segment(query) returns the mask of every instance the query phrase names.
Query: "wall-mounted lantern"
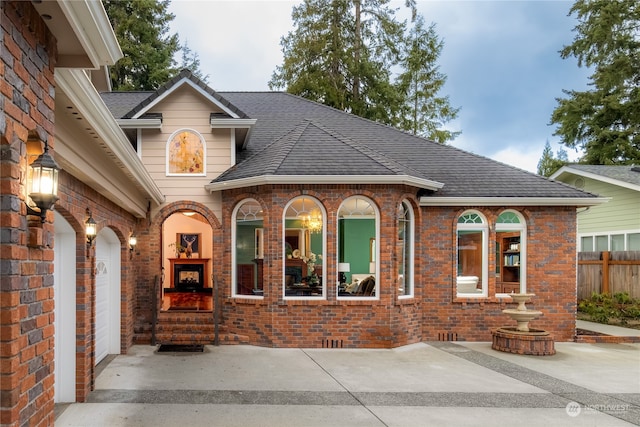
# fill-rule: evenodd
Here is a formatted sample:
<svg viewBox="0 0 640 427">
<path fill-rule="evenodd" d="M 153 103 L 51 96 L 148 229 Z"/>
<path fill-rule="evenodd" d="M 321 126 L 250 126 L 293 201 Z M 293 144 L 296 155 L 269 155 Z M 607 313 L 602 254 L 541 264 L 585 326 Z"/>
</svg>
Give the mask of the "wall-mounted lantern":
<svg viewBox="0 0 640 427">
<path fill-rule="evenodd" d="M 91 246 L 93 241 L 96 237 L 97 233 L 97 225 L 94 219 L 92 217 L 91 212 L 87 207 L 86 211 L 88 218 L 85 223 L 85 233 L 87 241 L 87 246 Z"/>
<path fill-rule="evenodd" d="M 29 166 L 30 170 L 27 176 L 27 194 L 32 203 L 27 200 L 27 213 L 31 215 L 39 215 L 43 223 L 45 220 L 47 211 L 53 209 L 53 206 L 58 199 L 57 193 L 58 189 L 58 177 L 60 168 L 53 158 L 49 155 L 47 142 L 45 140 L 44 145 L 44 151 Z"/>
</svg>

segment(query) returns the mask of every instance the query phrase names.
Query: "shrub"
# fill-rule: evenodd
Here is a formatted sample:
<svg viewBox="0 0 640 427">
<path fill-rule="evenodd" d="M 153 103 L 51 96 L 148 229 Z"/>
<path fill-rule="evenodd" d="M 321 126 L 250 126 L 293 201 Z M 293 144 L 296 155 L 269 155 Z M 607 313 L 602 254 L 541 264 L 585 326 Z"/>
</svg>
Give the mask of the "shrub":
<svg viewBox="0 0 640 427">
<path fill-rule="evenodd" d="M 615 318 L 619 319 L 621 324 L 625 324 L 631 319 L 640 319 L 640 299 L 631 298 L 627 292 L 624 292 L 611 295 L 607 293 L 593 293 L 591 298 L 579 301 L 578 306 L 578 311 L 589 315 L 594 322 L 607 324 L 611 318 Z"/>
</svg>

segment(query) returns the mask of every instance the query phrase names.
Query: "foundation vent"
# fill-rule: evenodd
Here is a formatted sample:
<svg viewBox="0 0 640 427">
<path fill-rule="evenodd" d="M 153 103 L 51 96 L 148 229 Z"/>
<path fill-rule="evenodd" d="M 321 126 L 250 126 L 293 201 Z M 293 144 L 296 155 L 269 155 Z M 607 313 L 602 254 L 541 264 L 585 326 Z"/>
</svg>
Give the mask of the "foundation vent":
<svg viewBox="0 0 640 427">
<path fill-rule="evenodd" d="M 458 339 L 457 333 L 453 332 L 439 332 L 438 335 L 438 341 L 457 341 Z"/>
<path fill-rule="evenodd" d="M 343 348 L 343 340 L 341 339 L 323 339 L 322 342 L 322 348 Z"/>
</svg>

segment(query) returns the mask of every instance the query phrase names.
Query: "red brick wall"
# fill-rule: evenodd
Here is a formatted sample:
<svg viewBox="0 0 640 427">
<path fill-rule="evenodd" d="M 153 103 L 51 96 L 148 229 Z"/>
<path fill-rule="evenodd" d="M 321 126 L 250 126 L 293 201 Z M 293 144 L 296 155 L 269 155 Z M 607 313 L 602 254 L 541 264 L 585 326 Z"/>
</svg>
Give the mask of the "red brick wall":
<svg viewBox="0 0 640 427">
<path fill-rule="evenodd" d="M 224 293 L 224 318 L 229 330 L 249 337 L 250 341 L 260 345 L 294 347 L 320 347 L 324 339 L 343 340 L 343 346 L 364 347 L 392 347 L 419 341 L 438 340 L 441 335 L 456 334 L 458 340 L 491 341 L 491 328 L 514 323 L 500 311 L 513 306 L 511 302 L 495 298 L 496 280 L 493 274 L 489 274 L 489 298 L 455 298 L 456 252 L 456 220 L 463 209 L 455 207 L 423 208 L 417 211 L 415 298 L 400 301 L 394 293 L 395 285 L 392 272 L 397 270 L 397 261 L 393 256 L 393 236 L 397 236 L 395 210 L 402 199 L 413 199 L 407 188 L 388 186 L 281 186 L 270 189 L 261 187 L 245 192 L 237 190 L 227 192 L 223 198 L 225 204 L 222 223 L 226 224 L 221 265 L 231 265 L 231 212 L 239 201 L 249 197 L 258 200 L 265 209 L 265 255 L 265 299 L 261 300 L 230 298 L 231 272 L 227 271 L 221 275 Z M 380 299 L 375 301 L 337 301 L 333 284 L 327 287 L 327 300 L 297 301 L 283 299 L 281 246 L 283 208 L 289 200 L 303 193 L 318 198 L 327 209 L 327 260 L 335 259 L 336 212 L 341 201 L 352 195 L 361 194 L 374 199 L 380 210 L 380 273 L 381 288 Z M 543 317 L 532 322 L 532 327 L 549 330 L 558 341 L 573 340 L 575 325 L 575 209 L 562 207 L 536 208 L 516 208 L 527 220 L 527 291 L 536 295 L 528 306 L 544 312 Z M 509 207 L 478 208 L 490 222 L 489 272 L 495 270 L 495 221 L 500 212 Z M 327 273 L 329 278 L 337 275 L 335 264 L 329 260 Z"/>
<path fill-rule="evenodd" d="M 1 392 L 0 423 L 9 426 L 25 425 L 40 426 L 53 425 L 54 348 L 53 311 L 53 236 L 52 213 L 43 225 L 36 220 L 31 229 L 26 216 L 26 207 L 22 201 L 22 177 L 26 170 L 27 139 L 31 131 L 53 146 L 54 69 L 56 53 L 55 40 L 49 32 L 30 2 L 13 2 L 1 1 L 0 21 L 2 44 L 0 48 L 0 175 L 1 202 L 0 223 L 2 231 L 0 235 L 0 386 Z M 44 246 L 28 247 L 31 232 Z"/>
<path fill-rule="evenodd" d="M 134 291 L 137 283 L 137 259 L 135 255 L 130 258 L 128 247 L 128 237 L 131 232 L 137 233 L 138 221 L 132 215 L 97 192 L 64 171 L 60 172 L 58 195 L 60 199 L 56 205 L 56 211 L 60 213 L 76 232 L 76 306 L 80 308 L 76 312 L 76 345 L 80 350 L 76 352 L 76 400 L 82 402 L 93 388 L 95 377 L 94 360 L 95 312 L 95 242 L 89 250 L 86 243 L 84 224 L 87 218 L 86 211 L 88 207 L 98 226 L 98 234 L 104 228 L 110 228 L 117 236 L 121 245 L 121 264 L 120 269 L 121 291 L 121 352 L 125 354 L 133 342 L 133 324 L 135 301 Z"/>
</svg>

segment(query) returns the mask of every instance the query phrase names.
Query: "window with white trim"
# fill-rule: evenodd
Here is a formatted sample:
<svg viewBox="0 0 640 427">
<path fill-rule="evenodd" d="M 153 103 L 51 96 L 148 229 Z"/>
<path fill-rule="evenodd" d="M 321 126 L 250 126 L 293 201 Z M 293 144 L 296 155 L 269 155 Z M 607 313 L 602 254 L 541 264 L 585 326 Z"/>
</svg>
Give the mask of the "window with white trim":
<svg viewBox="0 0 640 427">
<path fill-rule="evenodd" d="M 526 223 L 524 217 L 518 212 L 514 210 L 505 210 L 498 217 L 496 224 L 496 252 L 497 250 L 496 263 L 498 267 L 496 286 L 496 293 L 523 293 L 526 289 L 526 256 L 527 252 L 526 235 Z"/>
<path fill-rule="evenodd" d="M 232 222 L 234 226 L 232 230 L 232 245 L 234 249 L 232 253 L 232 261 L 233 269 L 232 273 L 233 295 L 245 297 L 261 297 L 263 293 L 263 261 L 262 257 L 263 249 L 263 210 L 260 204 L 254 199 L 247 199 L 237 205 L 232 214 Z"/>
<path fill-rule="evenodd" d="M 197 131 L 190 129 L 179 129 L 171 135 L 166 146 L 166 176 L 206 176 L 206 144 L 202 135 Z"/>
<path fill-rule="evenodd" d="M 325 216 L 323 208 L 317 199 L 307 196 L 300 196 L 290 201 L 285 208 L 283 220 L 283 290 L 285 298 L 322 298 L 326 296 L 326 279 L 324 258 L 325 248 Z"/>
<path fill-rule="evenodd" d="M 354 196 L 343 201 L 338 211 L 337 249 L 338 253 L 338 299 L 345 298 L 376 298 L 379 294 L 378 266 L 379 262 L 379 213 L 377 208 L 371 200 L 363 196 Z"/>
<path fill-rule="evenodd" d="M 413 210 L 408 201 L 402 201 L 398 208 L 398 234 L 396 243 L 396 247 L 398 264 L 398 295 L 402 297 L 409 297 L 414 295 L 414 285 L 413 280 L 414 276 L 413 272 L 414 268 L 414 215 Z"/>
<path fill-rule="evenodd" d="M 476 297 L 487 296 L 488 268 L 488 227 L 486 219 L 478 211 L 465 211 L 459 217 L 457 223 L 457 272 L 456 283 L 457 295 L 463 297 Z"/>
</svg>

